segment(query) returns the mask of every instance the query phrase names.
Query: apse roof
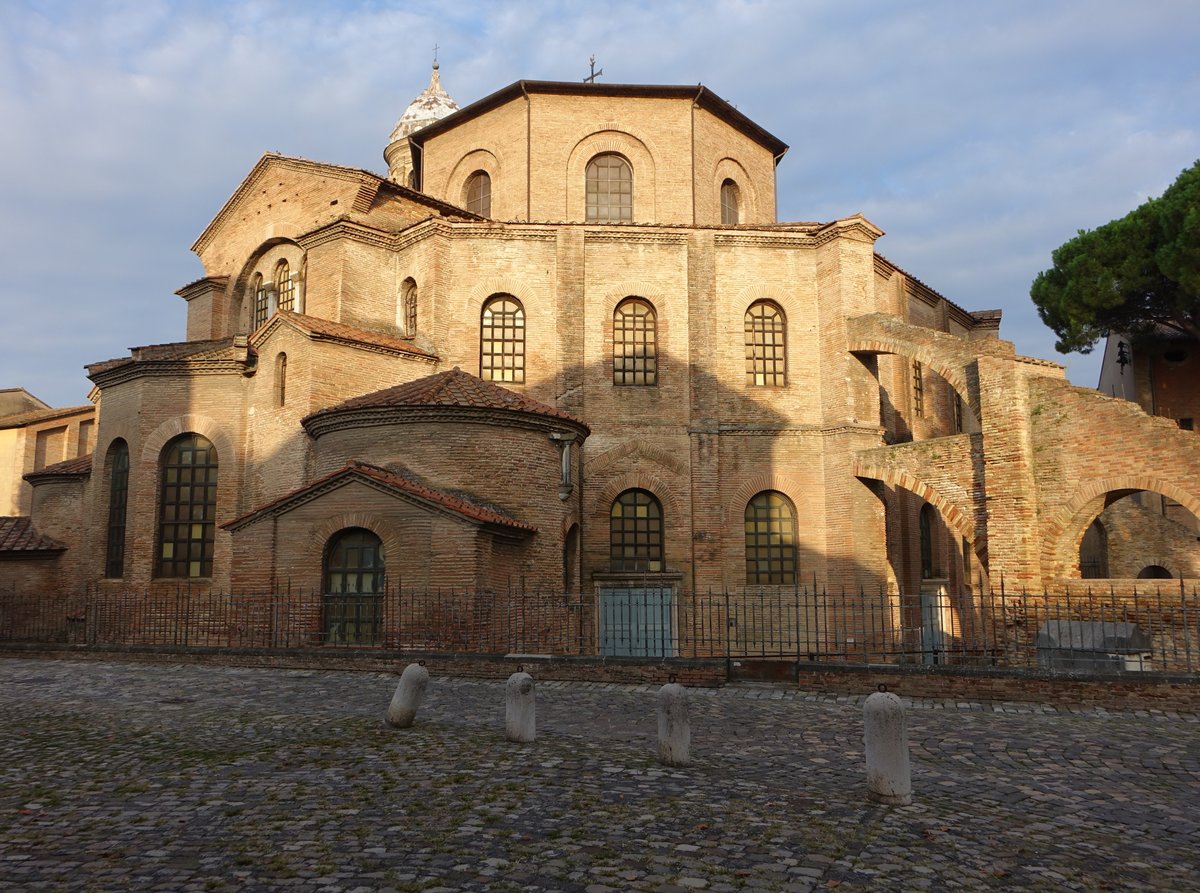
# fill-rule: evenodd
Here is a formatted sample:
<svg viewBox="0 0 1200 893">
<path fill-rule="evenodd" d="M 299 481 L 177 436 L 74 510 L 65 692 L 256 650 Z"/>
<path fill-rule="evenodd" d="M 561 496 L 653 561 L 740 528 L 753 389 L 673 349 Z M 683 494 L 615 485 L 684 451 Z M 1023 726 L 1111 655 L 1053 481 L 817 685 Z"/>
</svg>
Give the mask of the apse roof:
<svg viewBox="0 0 1200 893">
<path fill-rule="evenodd" d="M 65 551 L 66 547 L 62 543 L 38 533 L 29 516 L 0 516 L 0 553 L 8 553 L 8 557 L 21 557 L 11 553 L 40 553 Z"/>
</svg>

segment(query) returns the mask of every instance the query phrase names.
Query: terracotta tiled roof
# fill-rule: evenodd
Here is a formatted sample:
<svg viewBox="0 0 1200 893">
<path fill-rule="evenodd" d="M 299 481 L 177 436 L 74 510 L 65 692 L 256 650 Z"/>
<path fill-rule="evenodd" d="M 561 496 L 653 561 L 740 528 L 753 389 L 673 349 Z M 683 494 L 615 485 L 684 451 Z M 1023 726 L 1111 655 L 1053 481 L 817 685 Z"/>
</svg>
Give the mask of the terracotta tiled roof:
<svg viewBox="0 0 1200 893">
<path fill-rule="evenodd" d="M 502 526 L 518 531 L 532 533 L 537 531 L 536 527 L 495 510 L 457 496 L 422 485 L 396 472 L 361 462 L 352 461 L 342 468 L 310 484 L 293 491 L 222 526 L 226 528 L 236 528 L 271 514 L 312 491 L 319 490 L 341 478 L 354 475 L 364 477 L 425 501 L 433 503 L 478 523 Z"/>
<path fill-rule="evenodd" d="M 41 478 L 84 476 L 91 475 L 93 454 L 89 453 L 85 455 L 50 465 L 36 471 L 24 475 L 25 480 L 32 482 Z"/>
<path fill-rule="evenodd" d="M 587 428 L 586 424 L 571 414 L 481 379 L 457 368 L 351 399 L 335 406 L 313 413 L 301 423 L 342 412 L 376 408 L 443 407 L 473 408 L 524 413 L 560 419 Z"/>
<path fill-rule="evenodd" d="M 84 412 L 92 412 L 96 409 L 92 404 L 87 405 L 29 411 L 0 418 L 0 429 L 16 428 L 39 422 Z"/>
<path fill-rule="evenodd" d="M 237 349 L 232 338 L 226 339 L 176 342 L 141 346 L 130 348 L 131 355 L 90 364 L 85 367 L 89 377 L 126 365 L 141 362 L 166 362 L 184 360 L 239 358 L 244 348 Z"/>
<path fill-rule="evenodd" d="M 278 311 L 277 315 L 280 319 L 288 321 L 307 333 L 318 338 L 351 342 L 383 347 L 423 357 L 436 358 L 434 355 L 418 347 L 409 340 L 380 333 L 368 331 L 344 324 L 288 311 Z"/>
<path fill-rule="evenodd" d="M 0 517 L 0 553 L 8 553 L 11 558 L 13 553 L 61 552 L 67 549 L 64 545 L 48 537 L 40 535 L 33 526 L 31 518 L 23 516 Z"/>
</svg>

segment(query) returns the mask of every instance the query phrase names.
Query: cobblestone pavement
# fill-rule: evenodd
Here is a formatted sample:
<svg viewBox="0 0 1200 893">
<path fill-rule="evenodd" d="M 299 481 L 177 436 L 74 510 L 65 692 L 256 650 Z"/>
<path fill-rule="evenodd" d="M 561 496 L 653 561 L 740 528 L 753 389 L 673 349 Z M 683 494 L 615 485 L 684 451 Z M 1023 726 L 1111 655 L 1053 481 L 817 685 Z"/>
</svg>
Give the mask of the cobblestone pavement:
<svg viewBox="0 0 1200 893">
<path fill-rule="evenodd" d="M 515 746 L 503 738 L 503 682 L 434 678 L 414 729 L 390 730 L 380 720 L 398 677 L 378 674 L 3 659 L 0 667 L 0 891 L 21 890 L 568 891 L 1055 890 L 1200 890 L 1200 723 L 1194 715 L 1065 711 L 1028 705 L 917 703 L 909 712 L 915 803 L 899 809 L 865 801 L 860 701 L 769 687 L 692 692 L 693 765 L 676 771 L 656 764 L 655 691 L 649 687 L 539 683 L 537 743 Z"/>
</svg>

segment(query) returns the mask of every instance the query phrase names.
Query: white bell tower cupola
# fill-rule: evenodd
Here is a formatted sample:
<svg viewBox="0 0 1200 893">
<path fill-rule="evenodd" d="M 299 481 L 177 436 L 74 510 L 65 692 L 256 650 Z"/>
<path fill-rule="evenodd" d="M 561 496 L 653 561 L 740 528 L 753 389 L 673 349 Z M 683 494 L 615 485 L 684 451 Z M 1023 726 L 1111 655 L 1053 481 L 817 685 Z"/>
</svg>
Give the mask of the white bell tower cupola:
<svg viewBox="0 0 1200 893">
<path fill-rule="evenodd" d="M 427 88 L 414 99 L 396 123 L 383 156 L 388 166 L 388 179 L 403 186 L 414 187 L 412 180 L 413 167 L 409 139 L 410 134 L 458 110 L 458 105 L 441 86 L 439 72 L 439 63 L 435 60 L 432 64 L 431 80 Z"/>
</svg>

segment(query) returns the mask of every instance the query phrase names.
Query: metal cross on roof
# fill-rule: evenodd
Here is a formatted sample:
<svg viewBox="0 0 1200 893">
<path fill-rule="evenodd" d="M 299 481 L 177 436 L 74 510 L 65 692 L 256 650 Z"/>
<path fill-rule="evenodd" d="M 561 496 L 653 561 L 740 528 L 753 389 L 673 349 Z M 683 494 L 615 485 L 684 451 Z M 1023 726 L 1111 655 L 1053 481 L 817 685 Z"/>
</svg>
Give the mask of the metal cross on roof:
<svg viewBox="0 0 1200 893">
<path fill-rule="evenodd" d="M 441 48 L 435 43 L 433 50 L 433 60 L 436 64 L 438 60 L 437 58 L 438 50 Z"/>
<path fill-rule="evenodd" d="M 591 72 L 589 76 L 583 79 L 583 83 L 595 83 L 596 78 L 604 74 L 602 67 L 598 72 L 595 67 L 595 57 L 593 53 L 589 59 L 589 61 Z"/>
</svg>

